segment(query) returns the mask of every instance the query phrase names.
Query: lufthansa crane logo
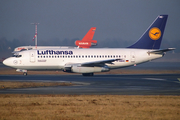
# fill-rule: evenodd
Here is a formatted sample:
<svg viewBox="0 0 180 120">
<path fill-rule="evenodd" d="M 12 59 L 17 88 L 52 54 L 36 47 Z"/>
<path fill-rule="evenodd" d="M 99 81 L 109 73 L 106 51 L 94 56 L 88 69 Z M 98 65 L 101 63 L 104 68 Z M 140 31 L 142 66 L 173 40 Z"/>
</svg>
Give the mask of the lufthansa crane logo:
<svg viewBox="0 0 180 120">
<path fill-rule="evenodd" d="M 14 60 L 13 63 L 16 64 L 19 62 L 16 60 Z"/>
<path fill-rule="evenodd" d="M 153 29 L 152 27 L 149 31 L 149 37 L 153 40 L 158 40 L 161 36 L 161 32 L 159 28 L 155 27 Z"/>
</svg>

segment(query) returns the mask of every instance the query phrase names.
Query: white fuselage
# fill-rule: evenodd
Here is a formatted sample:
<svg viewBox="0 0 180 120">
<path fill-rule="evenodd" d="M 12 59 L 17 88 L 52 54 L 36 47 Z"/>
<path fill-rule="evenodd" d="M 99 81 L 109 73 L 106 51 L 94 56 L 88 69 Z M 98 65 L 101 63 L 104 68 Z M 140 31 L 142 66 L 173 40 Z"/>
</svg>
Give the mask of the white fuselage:
<svg viewBox="0 0 180 120">
<path fill-rule="evenodd" d="M 76 48 L 78 47 L 68 46 L 18 46 L 20 47 L 16 47 L 13 52 L 15 53 L 16 52 L 28 50 L 37 49 L 49 49 L 47 48 L 54 49 L 62 49 L 66 48 L 64 49 L 69 48 Z"/>
<path fill-rule="evenodd" d="M 106 63 L 104 64 L 110 68 L 110 69 L 114 69 L 124 67 L 130 66 L 141 63 L 145 62 L 162 57 L 164 55 L 160 54 L 147 54 L 152 50 L 146 49 L 139 49 L 119 48 L 106 48 L 86 49 L 52 49 L 48 48 L 50 49 L 43 49 L 33 50 L 23 51 L 18 53 L 19 56 L 7 58 L 3 63 L 8 66 L 19 69 L 30 70 L 62 70 L 64 69 L 66 65 L 72 64 L 73 65 L 77 64 L 81 65 L 81 64 L 90 62 L 107 60 L 114 59 L 120 59 L 111 63 Z"/>
</svg>

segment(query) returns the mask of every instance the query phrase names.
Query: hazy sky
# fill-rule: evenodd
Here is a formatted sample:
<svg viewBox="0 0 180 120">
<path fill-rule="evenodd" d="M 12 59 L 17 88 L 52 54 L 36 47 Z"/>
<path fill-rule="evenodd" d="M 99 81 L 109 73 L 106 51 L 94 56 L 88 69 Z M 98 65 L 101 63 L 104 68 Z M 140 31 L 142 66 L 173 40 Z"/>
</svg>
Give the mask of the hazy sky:
<svg viewBox="0 0 180 120">
<path fill-rule="evenodd" d="M 4 37 L 8 39 L 8 40 L 19 39 L 23 37 L 27 39 L 32 41 L 35 31 L 34 26 L 29 23 L 37 22 L 41 24 L 38 25 L 38 43 L 46 40 L 50 40 L 55 38 L 62 39 L 62 40 L 66 38 L 70 39 L 77 38 L 82 39 L 87 32 L 91 27 L 97 27 L 94 37 L 95 40 L 98 40 L 98 43 L 105 41 L 107 39 L 121 39 L 130 42 L 134 43 L 143 33 L 159 14 L 167 14 L 169 15 L 165 31 L 163 38 L 171 42 L 179 40 L 180 42 L 180 0 L 0 0 L 0 38 Z"/>
</svg>

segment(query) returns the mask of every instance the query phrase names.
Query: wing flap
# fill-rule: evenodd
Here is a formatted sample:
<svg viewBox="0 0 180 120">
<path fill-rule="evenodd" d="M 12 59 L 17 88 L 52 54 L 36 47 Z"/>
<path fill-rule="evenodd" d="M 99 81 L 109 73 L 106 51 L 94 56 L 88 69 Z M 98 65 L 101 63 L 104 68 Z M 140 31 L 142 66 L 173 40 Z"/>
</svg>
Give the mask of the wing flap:
<svg viewBox="0 0 180 120">
<path fill-rule="evenodd" d="M 81 64 L 81 66 L 93 67 L 96 66 L 104 66 L 106 62 L 108 64 L 114 64 L 112 62 L 119 60 L 121 59 L 110 59 L 108 60 L 103 60 L 99 61 L 87 62 Z"/>
</svg>

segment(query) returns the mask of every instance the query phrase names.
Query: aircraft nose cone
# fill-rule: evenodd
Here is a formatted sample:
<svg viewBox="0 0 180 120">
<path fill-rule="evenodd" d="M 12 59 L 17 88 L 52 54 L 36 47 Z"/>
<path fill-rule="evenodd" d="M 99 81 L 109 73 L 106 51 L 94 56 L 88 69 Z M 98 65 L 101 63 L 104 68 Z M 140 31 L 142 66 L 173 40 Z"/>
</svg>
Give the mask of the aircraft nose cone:
<svg viewBox="0 0 180 120">
<path fill-rule="evenodd" d="M 10 66 L 10 65 L 12 61 L 8 58 L 4 60 L 3 63 L 4 65 L 9 66 Z"/>
<path fill-rule="evenodd" d="M 3 64 L 6 65 L 7 65 L 7 59 L 5 59 L 4 61 L 3 59 Z"/>
</svg>

